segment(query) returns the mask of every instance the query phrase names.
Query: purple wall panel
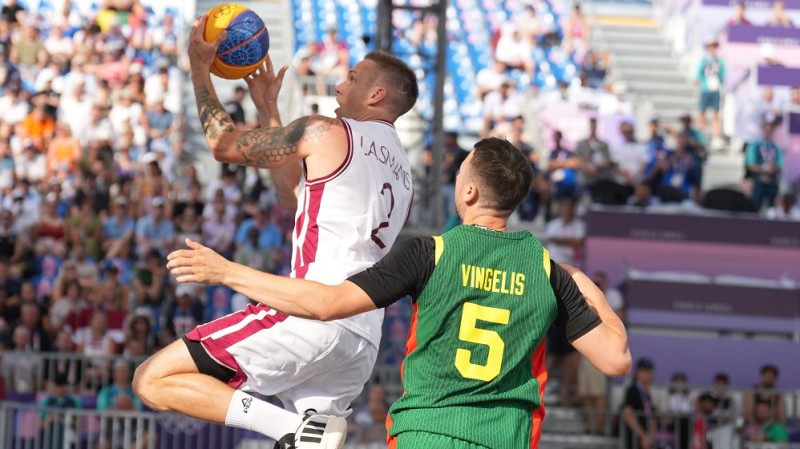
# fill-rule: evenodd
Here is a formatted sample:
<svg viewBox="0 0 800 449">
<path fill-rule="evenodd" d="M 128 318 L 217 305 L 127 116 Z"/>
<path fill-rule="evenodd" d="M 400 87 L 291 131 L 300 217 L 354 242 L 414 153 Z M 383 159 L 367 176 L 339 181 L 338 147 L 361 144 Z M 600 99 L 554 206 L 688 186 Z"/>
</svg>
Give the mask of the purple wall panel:
<svg viewBox="0 0 800 449">
<path fill-rule="evenodd" d="M 737 387 L 750 387 L 757 383 L 759 367 L 767 363 L 775 364 L 781 372 L 778 382 L 778 387 L 784 389 L 800 389 L 800 345 L 789 342 L 784 343 L 722 338 L 714 339 L 653 335 L 630 331 L 629 336 L 631 352 L 635 360 L 644 356 L 651 358 L 655 364 L 656 381 L 660 383 L 669 383 L 669 376 L 676 371 L 683 371 L 687 373 L 690 384 L 711 384 L 715 372 L 724 371 L 730 375 L 731 385 Z"/>
</svg>

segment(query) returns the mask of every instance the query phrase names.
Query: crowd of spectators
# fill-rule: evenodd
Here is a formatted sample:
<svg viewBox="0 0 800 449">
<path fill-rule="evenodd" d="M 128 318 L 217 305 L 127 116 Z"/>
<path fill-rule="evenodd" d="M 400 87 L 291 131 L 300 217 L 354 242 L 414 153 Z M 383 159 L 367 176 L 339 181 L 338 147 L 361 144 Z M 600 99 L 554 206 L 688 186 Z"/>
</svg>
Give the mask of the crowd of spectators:
<svg viewBox="0 0 800 449">
<path fill-rule="evenodd" d="M 653 381 L 656 366 L 648 357 L 638 359 L 631 382 L 627 387 L 620 407 L 626 448 L 671 447 L 678 449 L 717 447 L 714 442 L 714 429 L 724 425 L 732 432 L 734 427 L 739 426 L 743 440 L 758 443 L 784 443 L 800 440 L 800 432 L 796 421 L 787 417 L 784 396 L 776 390 L 779 373 L 778 368 L 771 364 L 763 365 L 759 371 L 759 381 L 750 389 L 743 392 L 730 391 L 728 374 L 720 371 L 713 377 L 711 389 L 691 388 L 686 374 L 680 371 L 672 373 L 670 383 L 665 390 L 655 387 Z"/>
<path fill-rule="evenodd" d="M 278 207 L 257 173 L 224 167 L 220 179 L 202 186 L 190 158 L 183 154 L 185 143 L 181 91 L 185 63 L 180 56 L 185 25 L 176 10 L 156 14 L 136 0 L 103 1 L 94 14 L 78 14 L 67 5 L 65 11 L 29 12 L 12 0 L 0 12 L 0 351 L 0 396 L 67 407 L 74 402 L 69 395 L 76 395 L 84 406 L 120 410 L 142 410 L 142 405 L 129 386 L 135 363 L 186 333 L 196 325 L 239 308 L 248 300 L 224 288 L 182 284 L 177 287 L 164 268 L 167 253 L 183 245 L 186 238 L 202 241 L 229 258 L 272 273 L 289 271 L 292 216 Z M 241 90 L 225 106 L 232 107 L 244 99 Z M 111 362 L 115 356 L 124 356 L 130 363 Z M 253 126 L 240 116 L 240 126 Z"/>
</svg>

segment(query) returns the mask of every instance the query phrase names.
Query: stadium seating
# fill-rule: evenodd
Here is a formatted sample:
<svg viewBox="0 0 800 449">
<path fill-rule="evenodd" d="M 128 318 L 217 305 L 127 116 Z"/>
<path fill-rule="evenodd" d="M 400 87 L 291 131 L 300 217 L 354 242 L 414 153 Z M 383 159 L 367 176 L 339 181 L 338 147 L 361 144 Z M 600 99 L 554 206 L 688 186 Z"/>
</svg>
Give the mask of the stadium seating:
<svg viewBox="0 0 800 449">
<path fill-rule="evenodd" d="M 482 122 L 482 103 L 476 96 L 476 76 L 479 71 L 491 65 L 493 48 L 490 43 L 502 25 L 514 14 L 522 10 L 523 3 L 492 0 L 458 0 L 448 4 L 447 20 L 448 40 L 446 60 L 445 103 L 445 129 L 477 134 Z M 373 0 L 292 0 L 295 52 L 312 41 L 320 41 L 325 30 L 334 27 L 349 46 L 351 64 L 360 60 L 366 52 L 374 49 L 377 9 L 377 2 Z M 567 55 L 560 46 L 552 46 L 550 41 L 543 40 L 533 50 L 533 57 L 537 64 L 534 76 L 530 80 L 521 70 L 512 70 L 509 74 L 516 82 L 518 89 L 525 90 L 531 87 L 554 89 L 562 82 L 569 83 L 577 78 L 579 67 L 573 54 Z M 393 51 L 420 74 L 421 92 L 419 104 L 423 118 L 432 118 L 435 77 L 423 75 L 430 72 L 432 62 L 425 57 L 435 54 L 436 48 L 427 44 L 418 49 L 403 35 L 394 35 Z M 562 12 L 565 8 L 561 0 L 540 3 L 543 9 L 538 13 L 545 24 L 551 24 L 557 34 L 561 34 Z M 409 30 L 416 17 L 412 11 L 398 9 L 392 19 L 397 30 Z"/>
</svg>

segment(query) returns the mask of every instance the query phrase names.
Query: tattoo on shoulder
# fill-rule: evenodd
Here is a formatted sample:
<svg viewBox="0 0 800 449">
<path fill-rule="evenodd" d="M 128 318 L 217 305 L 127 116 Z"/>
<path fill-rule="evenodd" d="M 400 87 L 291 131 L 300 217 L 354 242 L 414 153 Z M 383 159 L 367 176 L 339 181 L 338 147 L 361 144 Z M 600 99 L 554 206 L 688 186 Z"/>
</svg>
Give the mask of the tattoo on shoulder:
<svg viewBox="0 0 800 449">
<path fill-rule="evenodd" d="M 259 128 L 241 134 L 237 140 L 237 150 L 242 156 L 246 165 L 260 167 L 269 166 L 279 163 L 284 159 L 293 157 L 297 151 L 300 142 L 317 142 L 323 139 L 334 126 L 338 124 L 340 120 L 323 117 L 310 117 L 306 116 L 296 120 L 284 128 Z"/>
<path fill-rule="evenodd" d="M 209 139 L 215 139 L 225 132 L 234 132 L 234 125 L 229 115 L 215 97 L 211 95 L 209 90 L 206 86 L 202 86 L 196 89 L 196 99 L 200 118 L 204 131 Z"/>
</svg>

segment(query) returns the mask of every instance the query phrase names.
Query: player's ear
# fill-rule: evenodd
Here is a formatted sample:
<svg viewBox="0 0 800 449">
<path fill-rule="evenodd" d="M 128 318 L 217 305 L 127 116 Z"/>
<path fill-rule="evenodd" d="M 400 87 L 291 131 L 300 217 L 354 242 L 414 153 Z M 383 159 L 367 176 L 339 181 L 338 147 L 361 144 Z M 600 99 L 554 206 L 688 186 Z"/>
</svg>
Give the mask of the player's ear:
<svg viewBox="0 0 800 449">
<path fill-rule="evenodd" d="M 371 89 L 369 96 L 367 100 L 368 105 L 374 105 L 384 100 L 388 94 L 387 90 L 384 86 L 376 85 Z"/>
<path fill-rule="evenodd" d="M 478 200 L 480 196 L 478 190 L 477 185 L 472 183 L 468 183 L 463 190 L 462 199 L 465 204 L 470 205 L 475 204 Z"/>
</svg>

